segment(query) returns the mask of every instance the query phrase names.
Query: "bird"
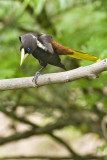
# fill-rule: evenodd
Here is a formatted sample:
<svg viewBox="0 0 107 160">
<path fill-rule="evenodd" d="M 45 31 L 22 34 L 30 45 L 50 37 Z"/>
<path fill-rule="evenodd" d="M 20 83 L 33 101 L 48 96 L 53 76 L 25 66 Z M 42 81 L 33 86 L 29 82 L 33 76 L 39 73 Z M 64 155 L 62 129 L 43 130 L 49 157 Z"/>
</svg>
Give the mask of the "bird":
<svg viewBox="0 0 107 160">
<path fill-rule="evenodd" d="M 22 44 L 20 48 L 21 56 L 21 60 L 20 64 L 21 66 L 23 62 L 28 55 L 32 54 L 34 58 L 36 58 L 39 62 L 42 67 L 39 71 L 37 71 L 33 79 L 33 80 L 36 84 L 36 81 L 41 72 L 47 65 L 47 64 L 51 64 L 51 65 L 59 67 L 65 70 L 67 70 L 66 69 L 65 65 L 61 62 L 60 55 L 67 55 L 77 59 L 81 59 L 85 60 L 94 61 L 96 62 L 100 60 L 98 57 L 91 55 L 78 51 L 68 48 L 60 44 L 54 40 L 52 35 L 46 34 L 41 34 L 30 32 L 28 33 L 20 34 L 19 39 Z"/>
</svg>

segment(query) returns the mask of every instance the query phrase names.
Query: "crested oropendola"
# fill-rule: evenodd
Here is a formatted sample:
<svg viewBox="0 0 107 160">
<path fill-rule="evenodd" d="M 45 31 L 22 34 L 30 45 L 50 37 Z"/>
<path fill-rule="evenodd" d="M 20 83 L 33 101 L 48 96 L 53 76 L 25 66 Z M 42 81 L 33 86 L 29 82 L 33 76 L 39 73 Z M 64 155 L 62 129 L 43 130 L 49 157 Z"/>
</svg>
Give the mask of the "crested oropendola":
<svg viewBox="0 0 107 160">
<path fill-rule="evenodd" d="M 53 39 L 51 35 L 44 34 L 30 33 L 20 34 L 19 38 L 22 44 L 20 48 L 21 54 L 21 61 L 20 65 L 22 65 L 23 62 L 26 57 L 30 54 L 32 54 L 39 62 L 42 67 L 38 72 L 37 71 L 33 80 L 36 82 L 36 80 L 41 71 L 45 68 L 47 64 L 50 64 L 59 67 L 64 68 L 62 69 L 66 70 L 65 66 L 61 63 L 61 59 L 60 59 L 59 55 L 66 55 L 70 56 L 74 58 L 86 60 L 93 61 L 99 61 L 100 59 L 98 57 L 94 56 L 71 49 L 67 48 L 68 47 L 63 46 L 55 41 Z"/>
</svg>

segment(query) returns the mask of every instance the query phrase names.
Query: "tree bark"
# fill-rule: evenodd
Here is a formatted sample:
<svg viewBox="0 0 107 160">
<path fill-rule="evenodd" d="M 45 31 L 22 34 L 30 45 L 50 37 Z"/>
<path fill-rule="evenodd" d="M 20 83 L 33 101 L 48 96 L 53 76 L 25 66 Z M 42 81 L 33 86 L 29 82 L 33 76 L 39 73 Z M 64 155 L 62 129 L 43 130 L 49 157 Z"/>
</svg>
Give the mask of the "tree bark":
<svg viewBox="0 0 107 160">
<path fill-rule="evenodd" d="M 79 68 L 68 71 L 63 72 L 55 73 L 40 75 L 37 80 L 36 84 L 32 81 L 33 77 L 26 77 L 20 78 L 8 79 L 0 80 L 0 90 L 8 90 L 24 88 L 31 88 L 43 86 L 49 84 L 58 83 L 62 83 L 71 82 L 78 79 L 88 77 L 97 78 L 99 73 L 103 72 L 103 71 L 107 70 L 107 58 L 105 59 L 88 66 L 83 67 L 79 67 Z"/>
</svg>

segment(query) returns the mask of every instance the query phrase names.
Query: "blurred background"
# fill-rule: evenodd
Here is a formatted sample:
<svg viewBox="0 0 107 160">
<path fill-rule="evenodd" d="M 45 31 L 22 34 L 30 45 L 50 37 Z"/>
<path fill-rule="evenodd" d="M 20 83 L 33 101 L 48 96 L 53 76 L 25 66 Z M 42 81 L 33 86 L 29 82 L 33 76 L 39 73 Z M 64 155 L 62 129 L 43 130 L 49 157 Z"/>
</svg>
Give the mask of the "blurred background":
<svg viewBox="0 0 107 160">
<path fill-rule="evenodd" d="M 34 88 L 5 91 L 0 92 L 0 157 L 17 156 L 17 158 L 22 159 L 21 155 L 28 157 L 30 160 L 34 159 L 42 159 L 42 156 L 49 156 L 45 159 L 51 160 L 50 156 L 62 158 L 66 156 L 76 160 L 85 159 L 85 160 L 92 159 L 100 159 L 102 160 L 107 158 L 107 114 L 107 72 L 103 72 L 97 79 L 86 78 L 75 81 L 71 83 L 57 84 L 52 84 L 38 88 Z M 25 61 L 23 65 L 20 68 L 20 48 L 21 44 L 19 40 L 19 36 L 21 33 L 32 32 L 51 34 L 56 41 L 67 47 L 97 56 L 103 59 L 107 57 L 107 0 L 30 0 L 0 0 L 0 79 L 34 76 L 34 73 L 41 68 L 37 60 L 30 55 Z M 87 65 L 92 64 L 92 62 L 78 60 L 65 56 L 61 56 L 62 61 L 68 70 Z M 64 71 L 63 70 L 54 66 L 48 65 L 42 74 Z"/>
</svg>

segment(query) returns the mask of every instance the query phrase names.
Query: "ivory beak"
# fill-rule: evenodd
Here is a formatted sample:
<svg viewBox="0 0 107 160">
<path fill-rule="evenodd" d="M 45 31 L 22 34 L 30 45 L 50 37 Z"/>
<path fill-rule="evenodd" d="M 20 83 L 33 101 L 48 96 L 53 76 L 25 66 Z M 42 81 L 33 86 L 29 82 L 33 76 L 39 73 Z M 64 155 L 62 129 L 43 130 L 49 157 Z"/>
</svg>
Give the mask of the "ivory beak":
<svg viewBox="0 0 107 160">
<path fill-rule="evenodd" d="M 30 54 L 26 53 L 26 55 L 23 47 L 21 50 L 21 59 L 20 66 L 21 66 L 26 57 Z"/>
</svg>

